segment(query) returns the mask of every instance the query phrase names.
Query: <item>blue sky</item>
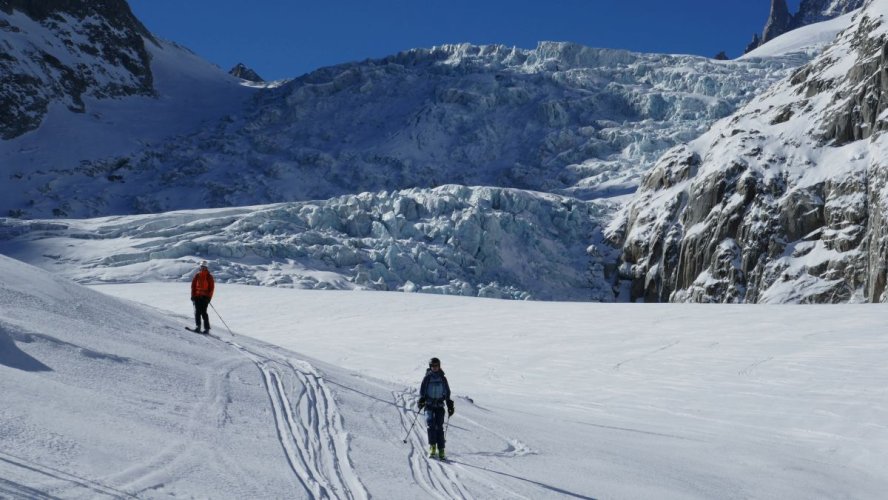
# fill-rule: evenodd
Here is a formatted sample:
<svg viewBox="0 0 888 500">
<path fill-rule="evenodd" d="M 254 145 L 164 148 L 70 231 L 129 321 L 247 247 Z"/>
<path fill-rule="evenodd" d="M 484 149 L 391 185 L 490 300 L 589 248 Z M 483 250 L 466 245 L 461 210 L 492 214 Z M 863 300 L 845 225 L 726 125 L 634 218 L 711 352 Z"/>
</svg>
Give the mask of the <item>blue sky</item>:
<svg viewBox="0 0 888 500">
<path fill-rule="evenodd" d="M 769 11 L 770 0 L 442 0 L 252 0 L 128 0 L 134 12 L 154 34 L 186 46 L 226 70 L 241 61 L 267 79 L 295 77 L 323 66 L 390 55 L 406 49 L 451 43 L 500 44 L 532 49 L 540 40 L 569 41 L 595 47 L 619 48 L 645 52 L 681 53 L 711 56 L 724 49 L 731 58 L 740 55 L 752 36 L 763 28 Z M 789 0 L 790 11 L 796 12 L 800 0 Z"/>
</svg>

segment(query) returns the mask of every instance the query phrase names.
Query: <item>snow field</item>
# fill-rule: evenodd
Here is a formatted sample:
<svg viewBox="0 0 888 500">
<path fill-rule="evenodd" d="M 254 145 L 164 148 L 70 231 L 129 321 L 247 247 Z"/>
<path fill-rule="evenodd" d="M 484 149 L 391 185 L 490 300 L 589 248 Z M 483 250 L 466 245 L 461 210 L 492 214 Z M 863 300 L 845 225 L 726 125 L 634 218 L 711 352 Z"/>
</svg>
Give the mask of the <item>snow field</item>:
<svg viewBox="0 0 888 500">
<path fill-rule="evenodd" d="M 402 387 L 370 405 L 372 414 L 393 412 L 391 400 L 399 402 L 402 428 L 386 431 L 396 446 L 413 419 L 408 409 L 428 357 L 440 356 L 456 397 L 456 411 L 448 436 L 448 454 L 456 463 L 456 477 L 430 476 L 441 466 L 424 464 L 424 437 L 414 429 L 410 467 L 419 484 L 431 490 L 449 485 L 442 498 L 538 498 L 543 495 L 607 498 L 833 498 L 838 497 L 877 498 L 888 481 L 882 472 L 888 464 L 887 392 L 883 387 L 888 336 L 882 334 L 883 313 L 880 306 L 779 307 L 541 303 L 355 291 L 311 291 L 223 285 L 213 303 L 234 330 L 345 369 L 353 380 L 371 380 Z M 99 285 L 99 290 L 173 311 L 187 310 L 186 284 Z M 352 434 L 352 457 L 358 456 L 356 469 L 372 494 L 375 486 L 364 470 L 375 455 L 364 456 L 362 431 Z M 367 418 L 343 409 L 346 428 Z M 226 336 L 225 328 L 216 321 L 215 333 Z"/>
</svg>

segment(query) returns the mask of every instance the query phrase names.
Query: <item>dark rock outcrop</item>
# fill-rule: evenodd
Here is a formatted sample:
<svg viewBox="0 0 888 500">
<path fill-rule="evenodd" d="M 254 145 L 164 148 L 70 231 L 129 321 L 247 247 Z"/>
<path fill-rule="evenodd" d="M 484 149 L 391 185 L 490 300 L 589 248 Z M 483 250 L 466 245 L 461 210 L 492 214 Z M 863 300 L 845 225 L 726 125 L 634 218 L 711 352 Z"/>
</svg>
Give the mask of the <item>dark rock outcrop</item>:
<svg viewBox="0 0 888 500">
<path fill-rule="evenodd" d="M 255 72 L 255 71 L 241 63 L 237 63 L 228 73 L 232 75 L 243 80 L 259 83 L 263 83 L 265 80 Z"/>
<path fill-rule="evenodd" d="M 86 112 L 83 97 L 106 98 L 130 95 L 151 95 L 153 91 L 153 78 L 150 67 L 150 59 L 144 40 L 154 41 L 150 33 L 134 16 L 125 0 L 40 0 L 0 0 L 0 25 L 5 47 L 0 56 L 0 138 L 9 139 L 39 127 L 51 102 L 60 102 L 74 112 Z"/>
<path fill-rule="evenodd" d="M 769 17 L 764 28 L 762 38 L 762 44 L 790 30 L 793 22 L 793 17 L 790 13 L 785 0 L 772 0 Z"/>
<path fill-rule="evenodd" d="M 783 34 L 801 27 L 835 18 L 861 8 L 867 0 L 802 0 L 797 13 L 793 15 L 789 11 L 786 0 L 772 0 L 769 17 L 764 28 L 762 35 L 755 34 L 751 43 L 746 47 L 745 54 Z"/>
</svg>

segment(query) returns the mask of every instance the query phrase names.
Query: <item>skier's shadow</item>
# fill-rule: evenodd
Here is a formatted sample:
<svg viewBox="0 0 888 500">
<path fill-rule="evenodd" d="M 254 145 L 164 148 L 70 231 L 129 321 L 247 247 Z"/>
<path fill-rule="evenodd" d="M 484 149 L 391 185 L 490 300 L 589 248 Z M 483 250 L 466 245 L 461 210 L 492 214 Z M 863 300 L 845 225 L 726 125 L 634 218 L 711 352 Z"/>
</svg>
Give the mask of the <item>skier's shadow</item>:
<svg viewBox="0 0 888 500">
<path fill-rule="evenodd" d="M 52 369 L 23 351 L 17 346 L 14 340 L 14 334 L 10 332 L 2 325 L 0 325 L 0 364 L 12 368 L 30 372 L 53 371 Z"/>
<path fill-rule="evenodd" d="M 530 483 L 551 491 L 564 495 L 585 500 L 597 500 L 593 497 L 587 496 L 571 492 L 564 489 L 549 485 L 536 481 L 524 478 L 507 473 L 475 465 L 469 464 L 458 460 L 448 459 L 449 462 L 505 476 L 522 481 Z"/>
</svg>

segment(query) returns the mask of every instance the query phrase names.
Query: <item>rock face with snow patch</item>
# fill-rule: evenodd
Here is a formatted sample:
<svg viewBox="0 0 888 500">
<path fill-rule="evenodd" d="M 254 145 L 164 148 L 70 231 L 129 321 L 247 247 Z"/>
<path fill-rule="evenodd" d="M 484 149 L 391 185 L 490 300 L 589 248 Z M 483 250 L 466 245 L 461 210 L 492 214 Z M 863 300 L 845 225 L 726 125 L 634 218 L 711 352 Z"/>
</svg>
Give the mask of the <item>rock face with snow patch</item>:
<svg viewBox="0 0 888 500">
<path fill-rule="evenodd" d="M 765 43 L 787 32 L 806 26 L 835 18 L 861 8 L 867 0 L 804 0 L 800 3 L 799 10 L 795 15 L 791 14 L 785 0 L 772 0 L 770 13 L 761 37 L 757 33 L 745 51 L 750 52 Z"/>
<path fill-rule="evenodd" d="M 152 36 L 134 16 L 124 0 L 106 0 L 95 2 L 83 2 L 59 0 L 0 0 L 0 47 L 0 138 L 5 139 L 16 137 L 39 126 L 50 105 L 59 103 L 74 112 L 83 113 L 87 111 L 83 97 L 108 98 L 130 95 L 150 95 L 153 91 L 153 81 L 148 54 L 144 46 L 145 40 L 153 40 Z"/>
<path fill-rule="evenodd" d="M 624 247 L 620 275 L 630 285 L 631 298 L 652 301 L 737 302 L 839 302 L 853 300 L 885 301 L 888 238 L 886 234 L 888 147 L 884 136 L 888 66 L 887 8 L 884 2 L 872 2 L 855 17 L 855 21 L 823 55 L 753 101 L 694 142 L 670 150 L 645 177 L 636 198 L 608 230 L 609 237 Z"/>
</svg>

